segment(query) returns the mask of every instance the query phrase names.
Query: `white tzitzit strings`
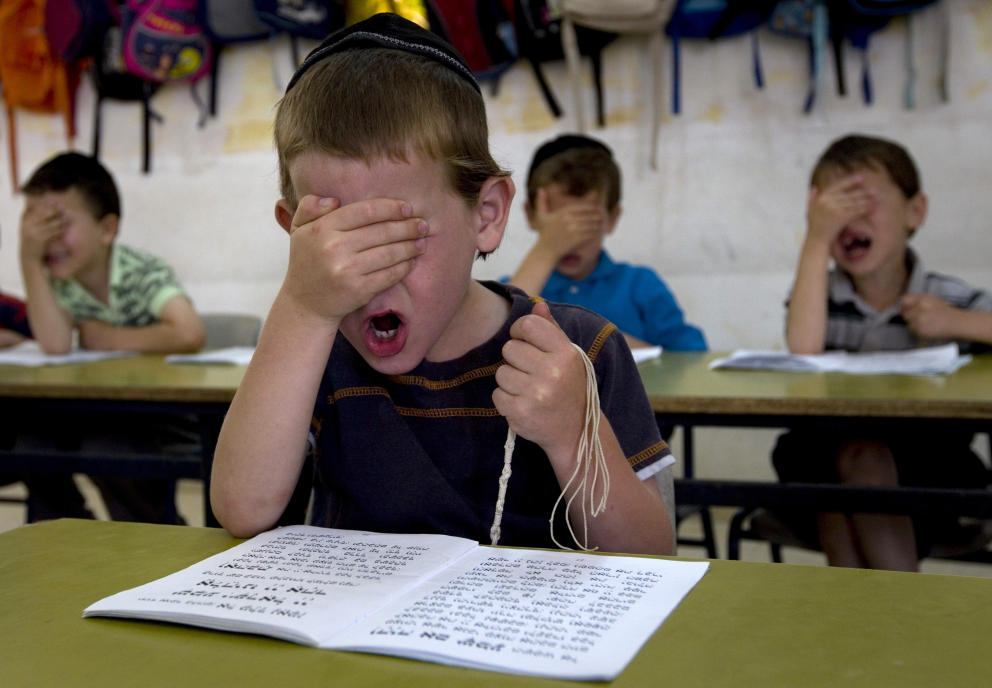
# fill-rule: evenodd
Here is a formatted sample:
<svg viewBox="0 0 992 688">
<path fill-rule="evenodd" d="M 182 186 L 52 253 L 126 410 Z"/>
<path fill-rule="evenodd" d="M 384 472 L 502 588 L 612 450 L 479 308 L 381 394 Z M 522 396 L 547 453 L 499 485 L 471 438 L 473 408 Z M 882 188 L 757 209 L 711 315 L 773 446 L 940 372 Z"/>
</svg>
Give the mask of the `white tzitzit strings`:
<svg viewBox="0 0 992 688">
<path fill-rule="evenodd" d="M 573 549 L 557 541 L 554 532 L 554 518 L 558 507 L 562 500 L 566 501 L 566 523 L 572 538 L 580 550 L 593 552 L 596 548 L 588 548 L 588 516 L 596 517 L 605 510 L 610 484 L 605 457 L 598 434 L 601 414 L 595 372 L 591 362 L 580 346 L 572 344 L 579 353 L 585 366 L 586 380 L 585 416 L 577 450 L 575 468 L 554 505 L 549 521 L 551 539 L 561 549 Z M 511 471 L 511 465 L 516 435 L 513 429 L 509 429 L 504 447 L 504 465 L 498 482 L 499 487 L 493 523 L 490 530 L 491 545 L 498 544 L 506 491 Z M 568 517 L 573 502 L 578 497 L 582 519 L 582 542 L 577 536 Z M 571 488 L 571 495 L 566 497 Z"/>
</svg>

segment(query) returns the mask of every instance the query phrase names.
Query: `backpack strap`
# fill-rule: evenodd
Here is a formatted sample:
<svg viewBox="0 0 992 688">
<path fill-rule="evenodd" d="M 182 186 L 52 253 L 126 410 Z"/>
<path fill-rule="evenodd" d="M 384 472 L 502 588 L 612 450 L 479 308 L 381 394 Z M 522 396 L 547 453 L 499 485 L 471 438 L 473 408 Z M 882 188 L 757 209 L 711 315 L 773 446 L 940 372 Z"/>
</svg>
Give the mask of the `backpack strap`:
<svg viewBox="0 0 992 688">
<path fill-rule="evenodd" d="M 804 113 L 810 113 L 814 105 L 823 72 L 823 59 L 828 38 L 828 24 L 827 9 L 823 2 L 816 2 L 813 7 L 812 22 L 808 41 L 810 74 L 808 91 L 803 109 Z"/>
<path fill-rule="evenodd" d="M 917 72 L 914 56 L 914 39 L 913 18 L 912 14 L 906 16 L 906 27 L 905 58 L 907 75 L 904 90 L 904 104 L 906 109 L 915 109 L 915 88 Z"/>
<path fill-rule="evenodd" d="M 950 43 L 950 33 L 949 2 L 938 2 L 937 15 L 939 37 L 938 60 L 938 91 L 941 101 L 945 103 L 950 101 L 948 82 Z"/>
</svg>

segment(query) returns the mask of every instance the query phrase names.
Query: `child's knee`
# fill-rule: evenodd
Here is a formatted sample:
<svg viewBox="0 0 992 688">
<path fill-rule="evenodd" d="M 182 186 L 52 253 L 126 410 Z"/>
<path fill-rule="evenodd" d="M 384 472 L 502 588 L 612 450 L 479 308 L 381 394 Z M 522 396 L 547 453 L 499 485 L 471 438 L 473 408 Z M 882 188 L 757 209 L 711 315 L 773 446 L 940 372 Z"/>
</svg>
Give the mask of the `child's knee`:
<svg viewBox="0 0 992 688">
<path fill-rule="evenodd" d="M 853 440 L 844 443 L 838 452 L 837 459 L 837 471 L 842 482 L 875 485 L 885 485 L 896 484 L 898 477 L 894 458 L 891 449 L 883 442 L 872 440 Z"/>
</svg>

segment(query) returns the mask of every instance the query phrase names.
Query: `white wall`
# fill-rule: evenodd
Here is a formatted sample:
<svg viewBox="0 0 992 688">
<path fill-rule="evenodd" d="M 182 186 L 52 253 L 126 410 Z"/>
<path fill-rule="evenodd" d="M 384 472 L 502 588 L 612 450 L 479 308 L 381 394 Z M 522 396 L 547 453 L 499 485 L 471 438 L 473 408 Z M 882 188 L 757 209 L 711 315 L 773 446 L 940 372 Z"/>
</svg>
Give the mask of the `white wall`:
<svg viewBox="0 0 992 688">
<path fill-rule="evenodd" d="M 808 116 L 800 112 L 807 84 L 805 44 L 762 31 L 760 46 L 767 86 L 757 91 L 751 78 L 750 42 L 745 38 L 683 43 L 683 114 L 662 119 L 657 171 L 648 170 L 649 72 L 644 41 L 627 37 L 608 47 L 604 55 L 608 126 L 595 132 L 614 148 L 624 172 L 624 215 L 607 246 L 617 258 L 652 265 L 667 279 L 691 321 L 703 327 L 713 348 L 782 347 L 782 309 L 803 232 L 808 173 L 817 155 L 833 138 L 855 130 L 901 140 L 916 157 L 931 204 L 930 217 L 914 242 L 930 267 L 960 276 L 992 290 L 992 236 L 987 219 L 992 212 L 989 165 L 992 150 L 992 1 L 947 0 L 951 23 L 950 103 L 940 103 L 936 91 L 937 12 L 929 9 L 914 20 L 918 102 L 913 110 L 904 109 L 906 21 L 897 21 L 873 39 L 871 57 L 876 102 L 866 107 L 858 94 L 859 55 L 848 50 L 847 78 L 852 92 L 845 99 L 836 96 L 829 55 L 816 109 Z M 265 42 L 231 48 L 224 52 L 219 115 L 200 130 L 188 88 L 169 85 L 153 99 L 165 121 L 154 126 L 153 172 L 140 174 L 140 110 L 135 104 L 105 104 L 102 158 L 117 178 L 123 195 L 122 241 L 157 254 L 173 264 L 201 311 L 238 310 L 264 315 L 284 274 L 287 240 L 271 216 L 277 193 L 276 163 L 270 140 L 273 106 L 291 70 L 288 44 Z M 557 122 L 550 116 L 527 65 L 522 61 L 503 77 L 496 97 L 487 91 L 494 152 L 522 187 L 530 154 L 543 140 L 575 127 L 563 63 L 548 64 L 547 73 L 567 114 Z M 0 289 L 22 294 L 17 258 L 17 227 L 23 199 L 11 193 L 4 128 L 5 163 L 0 172 Z M 43 160 L 65 147 L 64 129 L 58 117 L 17 113 L 21 181 Z M 495 278 L 511 272 L 532 242 L 518 202 L 501 248 L 475 270 L 478 278 Z M 754 454 L 753 471 L 767 471 L 767 432 L 709 433 L 700 442 L 700 455 Z M 77 149 L 89 151 L 93 97 L 86 83 L 79 92 Z M 586 88 L 588 114 L 592 109 L 592 89 Z M 738 441 L 758 446 L 738 450 Z"/>
</svg>

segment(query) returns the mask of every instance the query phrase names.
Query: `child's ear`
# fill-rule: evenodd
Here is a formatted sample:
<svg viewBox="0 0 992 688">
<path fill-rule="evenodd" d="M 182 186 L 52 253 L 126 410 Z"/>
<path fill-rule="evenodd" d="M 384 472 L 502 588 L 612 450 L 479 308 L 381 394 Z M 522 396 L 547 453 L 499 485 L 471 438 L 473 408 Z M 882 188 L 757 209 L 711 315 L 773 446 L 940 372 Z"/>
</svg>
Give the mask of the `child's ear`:
<svg viewBox="0 0 992 688">
<path fill-rule="evenodd" d="M 499 246 L 508 218 L 510 208 L 515 191 L 515 185 L 510 177 L 491 177 L 483 184 L 475 210 L 475 214 L 478 222 L 476 244 L 478 251 L 484 254 L 493 251 Z"/>
<path fill-rule="evenodd" d="M 288 233 L 290 233 L 295 212 L 288 202 L 285 198 L 281 198 L 276 203 L 274 211 L 276 222 Z"/>
<path fill-rule="evenodd" d="M 928 208 L 928 200 L 926 195 L 922 191 L 918 191 L 913 197 L 909 199 L 907 209 L 907 226 L 914 231 L 922 225 L 926 217 Z"/>
<path fill-rule="evenodd" d="M 106 214 L 99 222 L 101 243 L 106 246 L 112 244 L 118 233 L 120 219 L 118 215 L 114 214 Z"/>
<path fill-rule="evenodd" d="M 622 207 L 619 203 L 609 214 L 607 228 L 605 234 L 612 234 L 622 213 Z"/>
</svg>

